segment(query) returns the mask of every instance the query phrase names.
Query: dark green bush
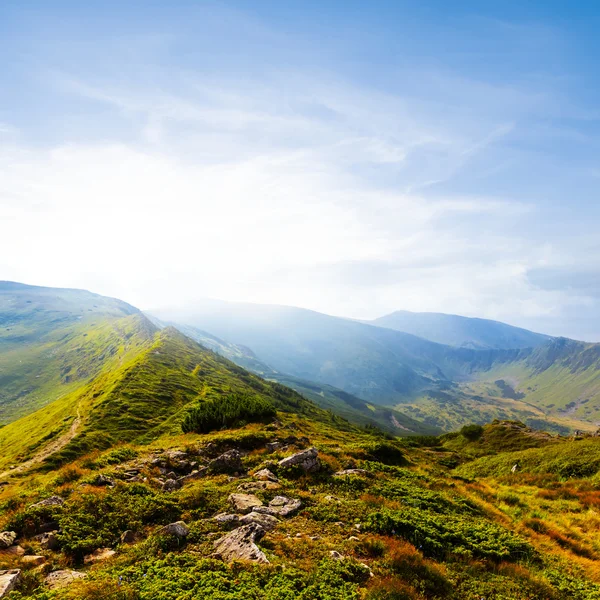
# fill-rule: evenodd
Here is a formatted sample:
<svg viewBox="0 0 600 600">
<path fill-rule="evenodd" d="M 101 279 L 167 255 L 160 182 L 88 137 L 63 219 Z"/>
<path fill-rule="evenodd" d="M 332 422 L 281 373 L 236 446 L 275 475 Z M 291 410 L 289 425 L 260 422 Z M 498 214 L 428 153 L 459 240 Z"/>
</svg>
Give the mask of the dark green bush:
<svg viewBox="0 0 600 600">
<path fill-rule="evenodd" d="M 483 426 L 476 424 L 469 424 L 471 425 L 466 425 L 461 428 L 460 433 L 465 438 L 470 441 L 474 441 L 479 439 L 482 435 L 484 430 Z"/>
<path fill-rule="evenodd" d="M 263 422 L 273 419 L 276 415 L 276 410 L 273 404 L 268 400 L 259 396 L 246 393 L 233 393 L 221 398 L 203 401 L 187 412 L 181 427 L 185 433 L 193 432 L 204 433 L 224 428 L 240 426 L 252 422 Z"/>
</svg>

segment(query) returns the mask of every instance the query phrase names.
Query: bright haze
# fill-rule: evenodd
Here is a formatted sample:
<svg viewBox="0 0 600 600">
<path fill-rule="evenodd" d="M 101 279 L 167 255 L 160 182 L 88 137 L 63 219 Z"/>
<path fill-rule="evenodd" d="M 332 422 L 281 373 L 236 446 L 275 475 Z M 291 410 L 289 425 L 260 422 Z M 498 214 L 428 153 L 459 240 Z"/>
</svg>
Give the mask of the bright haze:
<svg viewBox="0 0 600 600">
<path fill-rule="evenodd" d="M 1 90 L 0 95 L 0 278 L 41 285 L 85 288 L 148 308 L 189 304 L 201 297 L 291 305 L 366 320 L 397 310 L 434 311 L 491 318 L 551 334 L 600 342 L 600 201 L 599 19 L 594 3 L 577 3 L 565 13 L 547 2 L 465 2 L 429 1 L 319 2 L 243 1 L 102 2 L 5 0 L 0 5 Z"/>
</svg>

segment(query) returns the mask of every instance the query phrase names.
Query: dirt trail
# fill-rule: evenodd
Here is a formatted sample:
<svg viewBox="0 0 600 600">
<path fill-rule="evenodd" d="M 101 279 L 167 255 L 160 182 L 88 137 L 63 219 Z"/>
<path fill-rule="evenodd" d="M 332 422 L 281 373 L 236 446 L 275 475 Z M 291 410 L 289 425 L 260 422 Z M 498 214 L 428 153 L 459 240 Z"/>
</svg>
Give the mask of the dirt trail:
<svg viewBox="0 0 600 600">
<path fill-rule="evenodd" d="M 40 463 L 50 456 L 64 447 L 74 438 L 78 431 L 81 420 L 80 410 L 78 406 L 77 411 L 77 415 L 70 426 L 69 430 L 56 439 L 52 441 L 38 452 L 35 456 L 13 468 L 0 473 L 0 479 L 16 473 L 20 473 L 29 469 L 35 465 Z"/>
</svg>

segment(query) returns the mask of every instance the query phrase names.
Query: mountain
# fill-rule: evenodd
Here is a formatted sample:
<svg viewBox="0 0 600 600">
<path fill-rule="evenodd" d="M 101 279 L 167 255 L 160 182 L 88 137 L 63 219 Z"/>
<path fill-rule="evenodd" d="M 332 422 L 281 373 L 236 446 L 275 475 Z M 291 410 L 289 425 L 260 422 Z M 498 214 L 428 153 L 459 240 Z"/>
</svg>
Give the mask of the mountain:
<svg viewBox="0 0 600 600">
<path fill-rule="evenodd" d="M 452 346 L 476 349 L 513 349 L 535 347 L 542 345 L 549 340 L 550 336 L 533 332 L 496 321 L 441 313 L 397 311 L 366 323 L 412 334 L 431 341 Z"/>
<path fill-rule="evenodd" d="M 488 349 L 459 348 L 441 344 L 391 329 L 292 307 L 231 303 L 210 301 L 197 304 L 188 309 L 155 311 L 157 316 L 177 325 L 197 328 L 226 343 L 235 345 L 240 363 L 265 374 L 269 372 L 310 383 L 319 386 L 332 386 L 372 405 L 391 408 L 431 427 L 449 431 L 471 422 L 485 423 L 495 419 L 520 419 L 532 426 L 563 432 L 576 429 L 594 430 L 600 421 L 600 387 L 596 383 L 600 370 L 600 362 L 594 359 L 597 345 L 551 338 L 534 348 Z"/>
</svg>

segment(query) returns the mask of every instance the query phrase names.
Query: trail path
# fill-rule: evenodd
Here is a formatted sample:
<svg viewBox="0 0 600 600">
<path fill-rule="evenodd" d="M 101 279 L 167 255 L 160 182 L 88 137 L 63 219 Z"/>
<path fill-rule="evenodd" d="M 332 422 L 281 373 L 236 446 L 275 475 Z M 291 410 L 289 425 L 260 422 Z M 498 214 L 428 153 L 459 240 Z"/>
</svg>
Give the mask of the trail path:
<svg viewBox="0 0 600 600">
<path fill-rule="evenodd" d="M 74 438 L 78 431 L 81 420 L 80 409 L 78 406 L 77 411 L 77 415 L 70 426 L 69 430 L 56 439 L 52 441 L 38 452 L 35 456 L 13 468 L 0 473 L 0 479 L 16 473 L 20 473 L 29 469 L 35 465 L 40 463 L 50 456 L 64 447 Z"/>
</svg>

